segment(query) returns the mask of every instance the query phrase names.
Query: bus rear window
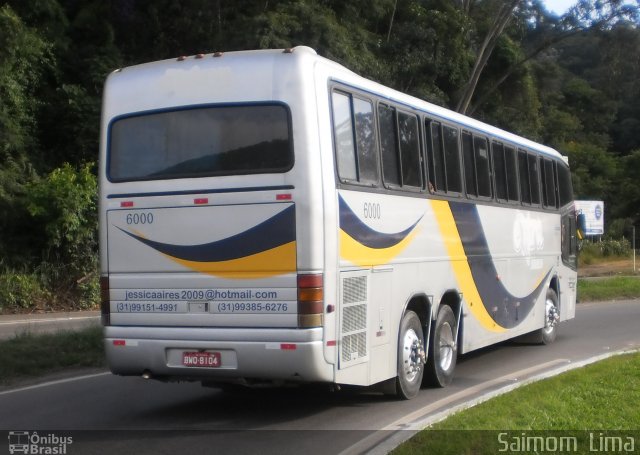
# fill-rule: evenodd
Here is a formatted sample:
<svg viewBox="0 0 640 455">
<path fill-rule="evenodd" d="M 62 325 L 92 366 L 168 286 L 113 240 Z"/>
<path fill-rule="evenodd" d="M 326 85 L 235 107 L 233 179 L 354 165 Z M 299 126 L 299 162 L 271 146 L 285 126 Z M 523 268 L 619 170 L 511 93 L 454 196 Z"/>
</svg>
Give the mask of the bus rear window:
<svg viewBox="0 0 640 455">
<path fill-rule="evenodd" d="M 115 120 L 110 126 L 108 169 L 109 180 L 117 182 L 128 181 L 285 172 L 292 168 L 293 160 L 288 109 L 281 105 L 242 105 L 189 108 L 124 117 Z"/>
</svg>

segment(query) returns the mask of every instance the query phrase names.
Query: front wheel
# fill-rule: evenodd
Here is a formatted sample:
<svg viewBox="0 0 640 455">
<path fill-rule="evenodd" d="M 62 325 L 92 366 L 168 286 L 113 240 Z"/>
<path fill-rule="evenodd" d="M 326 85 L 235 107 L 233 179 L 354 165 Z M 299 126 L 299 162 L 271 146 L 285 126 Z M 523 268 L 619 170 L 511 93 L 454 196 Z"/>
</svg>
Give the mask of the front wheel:
<svg viewBox="0 0 640 455">
<path fill-rule="evenodd" d="M 546 345 L 554 342 L 557 337 L 557 327 L 560 317 L 558 309 L 558 298 L 556 292 L 551 288 L 547 290 L 545 302 L 545 326 L 539 330 L 538 335 L 539 343 Z"/>
<path fill-rule="evenodd" d="M 399 336 L 396 387 L 396 392 L 399 397 L 403 399 L 410 399 L 416 396 L 420 389 L 424 372 L 424 361 L 425 360 L 423 330 L 419 319 L 415 312 L 407 311 L 403 317 L 400 328 Z"/>
<path fill-rule="evenodd" d="M 560 317 L 558 303 L 558 298 L 556 292 L 551 288 L 547 290 L 545 302 L 544 327 L 542 328 L 522 336 L 517 339 L 518 342 L 530 344 L 537 344 L 548 345 L 555 341 L 557 337 L 558 325 Z"/>
<path fill-rule="evenodd" d="M 432 341 L 429 346 L 429 353 L 427 365 L 426 378 L 428 384 L 439 387 L 444 387 L 452 381 L 457 358 L 456 319 L 453 311 L 450 306 L 444 305 L 439 310 L 438 315 L 434 329 Z"/>
</svg>

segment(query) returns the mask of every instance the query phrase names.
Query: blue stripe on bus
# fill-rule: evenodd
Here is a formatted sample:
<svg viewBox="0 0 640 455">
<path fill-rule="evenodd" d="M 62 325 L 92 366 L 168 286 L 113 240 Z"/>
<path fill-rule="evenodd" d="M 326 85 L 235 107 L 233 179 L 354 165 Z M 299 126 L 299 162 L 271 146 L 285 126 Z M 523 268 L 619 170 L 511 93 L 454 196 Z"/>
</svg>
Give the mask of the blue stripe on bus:
<svg viewBox="0 0 640 455">
<path fill-rule="evenodd" d="M 340 229 L 342 230 L 352 238 L 364 246 L 375 249 L 381 249 L 393 247 L 398 244 L 407 237 L 420 221 L 423 215 L 414 223 L 406 229 L 400 232 L 394 233 L 382 233 L 371 228 L 358 218 L 358 217 L 340 195 L 339 198 L 339 215 Z"/>
<path fill-rule="evenodd" d="M 294 204 L 271 218 L 245 231 L 224 239 L 204 244 L 192 245 L 176 245 L 154 241 L 119 228 L 123 232 L 139 241 L 164 254 L 181 260 L 199 262 L 218 262 L 241 258 L 272 249 L 286 244 L 295 241 L 295 219 Z M 221 224 L 231 220 L 220 220 Z M 203 226 L 204 230 L 213 226 Z"/>
<path fill-rule="evenodd" d="M 541 293 L 545 289 L 551 270 L 548 271 L 544 277 L 532 292 L 523 297 L 514 296 L 504 286 L 495 267 L 483 229 L 476 204 L 451 202 L 449 204 L 457 227 L 475 284 L 484 305 L 488 313 L 496 323 L 505 328 L 512 328 L 521 323 L 532 310 Z"/>
</svg>

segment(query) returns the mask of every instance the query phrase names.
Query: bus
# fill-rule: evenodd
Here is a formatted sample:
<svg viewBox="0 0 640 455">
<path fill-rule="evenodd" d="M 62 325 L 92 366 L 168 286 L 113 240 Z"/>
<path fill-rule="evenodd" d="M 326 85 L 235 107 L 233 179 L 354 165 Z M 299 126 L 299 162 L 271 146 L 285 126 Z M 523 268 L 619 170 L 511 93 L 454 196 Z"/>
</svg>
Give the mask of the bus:
<svg viewBox="0 0 640 455">
<path fill-rule="evenodd" d="M 558 322 L 574 318 L 576 298 L 576 221 L 568 161 L 553 149 L 372 82 L 302 46 L 288 49 L 203 54 L 121 68 L 107 76 L 103 98 L 100 156 L 100 232 L 101 308 L 108 365 L 113 373 L 169 381 L 200 381 L 203 385 L 317 383 L 379 387 L 404 399 L 415 397 L 424 383 L 444 387 L 452 380 L 458 355 L 523 335 L 545 345 L 556 339 Z"/>
</svg>

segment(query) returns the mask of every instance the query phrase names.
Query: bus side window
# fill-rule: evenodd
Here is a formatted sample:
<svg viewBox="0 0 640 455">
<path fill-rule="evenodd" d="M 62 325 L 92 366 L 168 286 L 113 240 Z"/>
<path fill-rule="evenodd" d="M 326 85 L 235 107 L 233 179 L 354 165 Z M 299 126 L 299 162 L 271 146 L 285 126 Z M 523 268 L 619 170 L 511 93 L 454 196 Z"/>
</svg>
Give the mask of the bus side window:
<svg viewBox="0 0 640 455">
<path fill-rule="evenodd" d="M 552 160 L 540 158 L 540 165 L 543 195 L 543 204 L 545 208 L 556 208 L 555 186 L 554 169 Z"/>
<path fill-rule="evenodd" d="M 539 166 L 537 156 L 532 154 L 528 154 L 529 166 L 530 179 L 531 197 L 531 203 L 536 205 L 540 205 L 540 201 Z"/>
<path fill-rule="evenodd" d="M 415 115 L 402 112 L 398 112 L 399 138 L 399 145 L 401 160 L 401 165 L 402 185 L 406 186 L 422 188 L 422 179 L 420 155 L 420 142 L 417 116 Z"/>
<path fill-rule="evenodd" d="M 464 169 L 466 192 L 468 196 L 477 197 L 478 195 L 476 183 L 476 170 L 473 149 L 473 142 L 471 134 L 467 132 L 462 132 L 462 145 Z"/>
<path fill-rule="evenodd" d="M 505 161 L 507 184 L 507 194 L 509 202 L 515 202 L 519 201 L 518 182 L 518 167 L 515 148 L 508 146 L 504 146 L 505 157 Z"/>
<path fill-rule="evenodd" d="M 502 143 L 492 142 L 492 148 L 494 171 L 496 194 L 496 198 L 501 201 L 505 201 L 508 200 L 507 187 L 507 179 L 504 147 Z"/>
<path fill-rule="evenodd" d="M 395 108 L 380 103 L 378 108 L 380 135 L 382 158 L 383 178 L 385 183 L 396 186 L 400 186 L 401 182 L 400 175 L 400 169 L 398 159 L 399 155 L 397 146 L 396 133 L 397 135 Z"/>
<path fill-rule="evenodd" d="M 332 92 L 332 101 L 334 128 L 334 133 L 338 173 L 341 180 L 346 181 L 357 181 L 356 162 L 355 146 L 353 132 L 351 105 L 350 95 L 339 92 Z"/>
<path fill-rule="evenodd" d="M 355 134 L 357 154 L 358 170 L 359 181 L 366 184 L 375 185 L 378 181 L 379 176 L 378 155 L 375 135 L 374 122 L 373 107 L 370 101 L 354 97 L 353 104 L 355 123 Z"/>
<path fill-rule="evenodd" d="M 486 197 L 492 197 L 490 167 L 490 162 L 487 139 L 484 137 L 474 135 L 474 152 L 476 169 L 478 196 Z"/>
<path fill-rule="evenodd" d="M 520 187 L 521 199 L 523 204 L 531 204 L 531 192 L 529 184 L 529 175 L 527 155 L 526 151 L 519 149 L 518 152 L 518 163 L 519 175 Z"/>
<path fill-rule="evenodd" d="M 443 128 L 444 146 L 445 158 L 446 174 L 447 192 L 462 193 L 462 187 L 460 165 L 460 154 L 458 136 L 458 129 L 456 128 L 444 125 Z"/>
<path fill-rule="evenodd" d="M 358 182 L 370 186 L 376 186 L 378 179 L 378 156 L 374 125 L 373 105 L 370 101 L 358 98 L 344 92 L 334 91 L 332 95 L 332 110 L 334 131 L 335 149 L 338 172 L 341 181 L 352 183 Z"/>
<path fill-rule="evenodd" d="M 571 177 L 570 172 L 567 166 L 560 162 L 557 162 L 558 179 L 559 195 L 559 204 L 561 208 L 573 201 L 573 195 L 572 190 Z"/>
<path fill-rule="evenodd" d="M 440 122 L 426 120 L 430 123 L 427 130 L 431 132 L 431 138 L 428 149 L 429 161 L 429 182 L 431 186 L 429 186 L 430 191 L 446 192 L 445 172 L 441 128 Z"/>
</svg>

